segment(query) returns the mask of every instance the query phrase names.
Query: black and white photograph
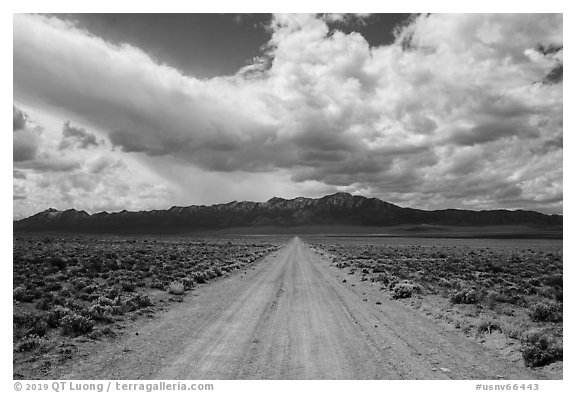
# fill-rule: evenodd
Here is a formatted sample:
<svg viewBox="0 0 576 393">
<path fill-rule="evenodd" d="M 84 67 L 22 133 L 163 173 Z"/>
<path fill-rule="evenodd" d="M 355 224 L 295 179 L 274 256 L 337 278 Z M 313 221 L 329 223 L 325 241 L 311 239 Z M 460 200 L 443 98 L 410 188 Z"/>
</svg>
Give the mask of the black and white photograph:
<svg viewBox="0 0 576 393">
<path fill-rule="evenodd" d="M 563 21 L 563 13 L 219 13 L 213 12 L 141 13 L 135 4 L 132 13 L 13 13 L 12 272 L 12 337 L 12 379 L 22 387 L 33 380 L 164 381 L 158 390 L 218 390 L 218 381 L 277 380 L 467 380 L 467 391 L 497 390 L 500 383 L 523 382 L 518 391 L 540 391 L 545 380 L 563 380 Z"/>
</svg>

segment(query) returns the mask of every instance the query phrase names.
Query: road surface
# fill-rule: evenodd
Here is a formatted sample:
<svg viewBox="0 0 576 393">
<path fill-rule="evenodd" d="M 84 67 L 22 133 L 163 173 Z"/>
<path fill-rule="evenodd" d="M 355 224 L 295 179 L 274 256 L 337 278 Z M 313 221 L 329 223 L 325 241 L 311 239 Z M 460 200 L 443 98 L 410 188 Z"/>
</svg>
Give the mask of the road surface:
<svg viewBox="0 0 576 393">
<path fill-rule="evenodd" d="M 61 373 L 60 378 L 75 379 L 391 379 L 534 379 L 542 378 L 537 372 L 507 361 L 457 331 L 450 330 L 396 301 L 390 300 L 383 292 L 379 304 L 362 296 L 361 283 L 354 287 L 329 266 L 329 262 L 314 252 L 297 237 L 285 247 L 248 270 L 201 287 L 154 320 L 136 321 L 116 342 L 96 344 L 92 354 L 81 358 Z"/>
</svg>

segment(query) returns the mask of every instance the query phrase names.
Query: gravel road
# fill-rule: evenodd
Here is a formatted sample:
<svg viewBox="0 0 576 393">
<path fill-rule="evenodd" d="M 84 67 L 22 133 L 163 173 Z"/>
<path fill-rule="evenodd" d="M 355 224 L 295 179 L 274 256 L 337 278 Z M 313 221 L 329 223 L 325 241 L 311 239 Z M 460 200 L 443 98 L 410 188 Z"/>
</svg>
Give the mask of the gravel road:
<svg viewBox="0 0 576 393">
<path fill-rule="evenodd" d="M 92 353 L 81 358 L 61 373 L 60 378 L 77 379 L 398 379 L 543 379 L 542 375 L 519 364 L 508 362 L 461 333 L 443 326 L 381 293 L 378 304 L 362 290 L 370 284 L 358 282 L 353 287 L 347 278 L 298 238 L 294 238 L 282 249 L 250 268 L 196 289 L 181 303 L 177 303 L 157 319 L 137 321 L 126 329 L 125 334 L 113 342 L 103 342 L 94 346 Z"/>
</svg>

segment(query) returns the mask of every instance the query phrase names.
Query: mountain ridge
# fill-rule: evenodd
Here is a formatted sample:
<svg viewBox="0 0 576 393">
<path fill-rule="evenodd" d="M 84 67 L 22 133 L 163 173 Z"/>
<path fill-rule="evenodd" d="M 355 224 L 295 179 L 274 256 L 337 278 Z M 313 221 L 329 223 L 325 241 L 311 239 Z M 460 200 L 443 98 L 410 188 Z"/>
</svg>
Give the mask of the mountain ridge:
<svg viewBox="0 0 576 393">
<path fill-rule="evenodd" d="M 161 232 L 179 232 L 224 229 L 238 227 L 264 227 L 277 226 L 281 227 L 327 225 L 387 227 L 397 225 L 437 225 L 472 226 L 526 225 L 545 228 L 562 226 L 562 216 L 545 214 L 526 210 L 484 210 L 480 211 L 456 209 L 428 210 L 401 207 L 376 198 L 370 198 L 341 192 L 317 198 L 298 197 L 291 199 L 274 197 L 265 202 L 235 201 L 222 204 L 205 205 L 173 206 L 165 210 L 102 212 L 90 214 L 83 210 L 68 209 L 62 211 L 51 208 L 13 223 L 14 232 L 40 231 L 117 232 L 156 233 Z"/>
</svg>

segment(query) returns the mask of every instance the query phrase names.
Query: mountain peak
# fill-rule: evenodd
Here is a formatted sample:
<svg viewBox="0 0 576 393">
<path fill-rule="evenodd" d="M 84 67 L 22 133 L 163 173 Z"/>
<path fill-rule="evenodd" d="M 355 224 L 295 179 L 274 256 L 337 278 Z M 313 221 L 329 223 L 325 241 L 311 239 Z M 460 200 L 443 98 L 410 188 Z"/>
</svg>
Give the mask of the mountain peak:
<svg viewBox="0 0 576 393">
<path fill-rule="evenodd" d="M 276 197 L 276 196 L 271 198 L 265 203 L 268 204 L 275 204 L 279 203 L 284 202 L 287 200 L 280 197 Z"/>
<path fill-rule="evenodd" d="M 71 209 L 62 212 L 52 208 L 22 220 L 14 222 L 14 229 L 22 231 L 51 231 L 129 233 L 150 232 L 182 232 L 247 227 L 349 226 L 384 227 L 404 225 L 452 225 L 461 226 L 528 225 L 544 227 L 562 227 L 562 217 L 550 216 L 534 212 L 512 211 L 488 211 L 446 210 L 428 211 L 409 208 L 403 208 L 376 198 L 370 198 L 343 192 L 339 192 L 319 198 L 300 197 L 289 199 L 274 197 L 265 202 L 236 202 L 207 206 L 172 207 L 168 210 L 140 211 L 130 212 L 126 210 L 113 214 L 99 213 L 91 215 L 85 212 Z"/>
<path fill-rule="evenodd" d="M 336 192 L 336 193 L 329 195 L 325 196 L 325 198 L 332 197 L 347 198 L 351 198 L 355 196 L 351 194 L 346 192 Z"/>
</svg>

